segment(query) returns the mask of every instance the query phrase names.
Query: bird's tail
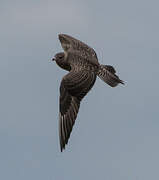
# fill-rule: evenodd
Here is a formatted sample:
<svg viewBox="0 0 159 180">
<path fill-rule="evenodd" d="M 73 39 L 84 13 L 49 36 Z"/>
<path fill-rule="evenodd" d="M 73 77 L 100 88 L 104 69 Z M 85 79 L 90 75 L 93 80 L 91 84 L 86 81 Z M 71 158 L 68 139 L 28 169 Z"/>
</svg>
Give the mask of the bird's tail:
<svg viewBox="0 0 159 180">
<path fill-rule="evenodd" d="M 109 65 L 101 65 L 100 64 L 99 69 L 97 74 L 100 78 L 101 79 L 105 82 L 112 87 L 114 87 L 118 85 L 119 83 L 124 84 L 124 83 L 123 81 L 119 79 L 119 77 L 115 74 L 116 72 L 114 68 L 115 67 L 113 67 Z"/>
</svg>

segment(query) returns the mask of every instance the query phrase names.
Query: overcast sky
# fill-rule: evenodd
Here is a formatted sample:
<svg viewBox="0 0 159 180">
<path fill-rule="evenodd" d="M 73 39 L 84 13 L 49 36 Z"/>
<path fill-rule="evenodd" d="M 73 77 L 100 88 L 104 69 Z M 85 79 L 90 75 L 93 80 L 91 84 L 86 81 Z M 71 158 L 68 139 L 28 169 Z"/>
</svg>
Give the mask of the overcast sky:
<svg viewBox="0 0 159 180">
<path fill-rule="evenodd" d="M 0 7 L 0 123 L 0 179 L 5 180 L 75 180 L 88 179 L 95 180 L 99 179 L 118 180 L 142 180 L 159 179 L 159 102 L 159 85 L 158 81 L 159 73 L 159 2 L 154 0 L 105 0 L 97 1 L 87 0 L 74 1 L 58 0 L 34 1 L 14 0 L 16 1 L 0 0 Z M 99 79 L 92 90 L 83 101 L 66 150 L 62 154 L 60 151 L 58 133 L 58 124 L 59 88 L 62 77 L 67 73 L 58 67 L 50 60 L 56 53 L 62 51 L 58 38 L 58 33 L 65 33 L 80 39 L 95 49 L 99 60 L 103 64 L 109 64 L 114 66 L 120 78 L 126 82 L 125 86 L 120 85 L 115 88 L 111 88 Z"/>
</svg>

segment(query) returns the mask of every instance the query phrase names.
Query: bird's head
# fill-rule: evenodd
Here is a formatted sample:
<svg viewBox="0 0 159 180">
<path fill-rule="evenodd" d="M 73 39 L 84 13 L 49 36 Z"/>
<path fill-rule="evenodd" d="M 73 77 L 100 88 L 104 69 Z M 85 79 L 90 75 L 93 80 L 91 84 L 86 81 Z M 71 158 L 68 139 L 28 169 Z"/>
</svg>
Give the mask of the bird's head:
<svg viewBox="0 0 159 180">
<path fill-rule="evenodd" d="M 73 46 L 75 39 L 74 38 L 68 35 L 64 34 L 59 34 L 58 36 L 61 43 L 62 47 L 66 53 L 71 47 L 72 44 Z"/>
<path fill-rule="evenodd" d="M 71 69 L 71 68 L 70 64 L 65 60 L 65 53 L 63 52 L 59 52 L 61 53 L 57 53 L 52 60 L 53 61 L 55 61 L 57 65 L 63 69 L 67 70 L 68 71 L 72 70 Z"/>
<path fill-rule="evenodd" d="M 59 61 L 63 61 L 64 60 L 64 56 L 65 56 L 64 52 L 62 52 L 55 54 L 55 55 L 52 60 L 53 61 L 57 61 L 55 62 Z"/>
</svg>

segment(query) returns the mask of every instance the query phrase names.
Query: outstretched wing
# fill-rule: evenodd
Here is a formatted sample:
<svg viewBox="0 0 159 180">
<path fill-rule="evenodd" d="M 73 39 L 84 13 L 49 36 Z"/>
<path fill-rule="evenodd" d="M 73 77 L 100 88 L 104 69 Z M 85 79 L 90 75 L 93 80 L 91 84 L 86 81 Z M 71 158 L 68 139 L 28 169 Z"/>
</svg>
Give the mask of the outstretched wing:
<svg viewBox="0 0 159 180">
<path fill-rule="evenodd" d="M 71 51 L 78 53 L 80 53 L 80 56 L 84 57 L 84 58 L 89 60 L 92 63 L 97 65 L 99 64 L 98 61 L 96 53 L 93 48 L 90 47 L 86 44 L 68 35 L 64 34 L 59 34 L 59 39 L 61 43 L 62 47 L 66 53 L 70 52 Z"/>
<path fill-rule="evenodd" d="M 93 72 L 83 71 L 79 71 L 81 72 L 71 72 L 69 73 L 65 76 L 64 77 L 61 83 L 60 90 L 60 100 L 59 127 L 60 144 L 61 150 L 65 149 L 65 145 L 67 144 L 74 124 L 79 110 L 80 104 L 80 102 L 93 86 L 95 82 L 96 78 L 96 74 Z"/>
</svg>

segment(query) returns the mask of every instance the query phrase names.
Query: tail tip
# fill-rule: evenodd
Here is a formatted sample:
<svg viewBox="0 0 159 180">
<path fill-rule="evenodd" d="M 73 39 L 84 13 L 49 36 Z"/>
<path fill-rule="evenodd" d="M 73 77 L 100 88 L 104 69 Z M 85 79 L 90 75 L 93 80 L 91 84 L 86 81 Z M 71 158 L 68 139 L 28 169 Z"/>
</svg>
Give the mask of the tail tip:
<svg viewBox="0 0 159 180">
<path fill-rule="evenodd" d="M 122 80 L 120 80 L 120 83 L 124 85 L 125 85 L 125 82 Z"/>
</svg>

